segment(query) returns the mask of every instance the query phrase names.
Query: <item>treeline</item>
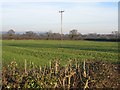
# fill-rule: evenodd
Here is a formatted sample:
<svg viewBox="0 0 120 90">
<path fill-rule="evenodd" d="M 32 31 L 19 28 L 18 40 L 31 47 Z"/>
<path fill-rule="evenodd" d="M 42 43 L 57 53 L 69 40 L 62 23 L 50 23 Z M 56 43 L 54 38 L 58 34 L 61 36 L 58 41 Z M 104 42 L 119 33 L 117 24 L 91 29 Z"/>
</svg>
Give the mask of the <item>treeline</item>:
<svg viewBox="0 0 120 90">
<path fill-rule="evenodd" d="M 26 39 L 26 40 L 30 39 L 41 40 L 62 40 L 60 39 L 65 40 L 85 40 L 100 41 L 120 41 L 119 36 L 120 36 L 120 32 L 116 31 L 111 32 L 111 34 L 100 34 L 94 33 L 82 34 L 79 32 L 77 31 L 79 30 L 74 29 L 69 32 L 69 34 L 66 34 L 54 33 L 51 31 L 44 33 L 36 33 L 32 31 L 28 31 L 24 33 L 20 34 L 21 33 L 17 34 L 16 34 L 14 30 L 10 29 L 12 30 L 10 30 L 7 32 L 3 34 L 2 35 L 2 39 L 5 40 L 5 39 L 7 40 L 11 39 L 20 40 Z"/>
</svg>

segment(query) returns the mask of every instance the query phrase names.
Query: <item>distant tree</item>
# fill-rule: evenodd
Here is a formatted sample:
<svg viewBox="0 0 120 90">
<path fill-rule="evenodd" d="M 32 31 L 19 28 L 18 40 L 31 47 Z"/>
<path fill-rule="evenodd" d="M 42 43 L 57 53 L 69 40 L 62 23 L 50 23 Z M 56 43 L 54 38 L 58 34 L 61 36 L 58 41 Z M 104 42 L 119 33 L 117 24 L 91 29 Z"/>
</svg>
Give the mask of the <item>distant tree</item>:
<svg viewBox="0 0 120 90">
<path fill-rule="evenodd" d="M 53 39 L 56 40 L 60 40 L 61 38 L 61 37 L 60 33 L 53 33 Z M 62 36 L 64 36 L 63 34 Z"/>
<path fill-rule="evenodd" d="M 12 29 L 10 29 L 7 33 L 8 39 L 13 39 L 15 35 L 15 31 Z"/>
<path fill-rule="evenodd" d="M 69 32 L 70 39 L 78 39 L 78 38 L 80 34 L 78 31 L 79 30 L 74 29 Z"/>
<path fill-rule="evenodd" d="M 112 33 L 111 33 L 113 37 L 114 38 L 119 39 L 120 37 L 120 31 L 112 31 Z"/>
<path fill-rule="evenodd" d="M 12 29 L 11 29 L 6 33 L 11 36 L 15 34 L 15 31 Z"/>
<path fill-rule="evenodd" d="M 27 30 L 26 35 L 30 37 L 34 35 L 34 32 L 32 31 L 28 31 Z"/>
<path fill-rule="evenodd" d="M 112 31 L 112 34 L 116 35 L 120 33 L 120 32 L 116 31 Z"/>
<path fill-rule="evenodd" d="M 25 38 L 29 39 L 33 39 L 37 38 L 37 34 L 32 31 L 27 31 L 25 34 Z"/>
<path fill-rule="evenodd" d="M 88 33 L 87 36 L 87 38 L 92 39 L 97 39 L 97 33 Z"/>
<path fill-rule="evenodd" d="M 47 40 L 51 39 L 53 34 L 51 30 L 46 33 L 47 35 Z"/>
<path fill-rule="evenodd" d="M 113 35 L 120 36 L 120 31 L 112 31 L 111 35 L 112 34 Z"/>
</svg>

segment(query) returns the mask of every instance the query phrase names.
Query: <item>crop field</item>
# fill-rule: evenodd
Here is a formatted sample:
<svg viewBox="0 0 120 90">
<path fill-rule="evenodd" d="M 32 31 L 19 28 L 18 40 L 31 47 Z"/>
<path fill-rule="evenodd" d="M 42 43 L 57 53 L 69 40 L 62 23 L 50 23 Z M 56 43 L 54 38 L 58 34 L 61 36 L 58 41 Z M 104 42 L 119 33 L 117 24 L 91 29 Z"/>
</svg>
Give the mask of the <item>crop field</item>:
<svg viewBox="0 0 120 90">
<path fill-rule="evenodd" d="M 76 59 L 80 61 L 87 60 L 100 60 L 113 62 L 117 62 L 118 60 L 118 43 L 116 42 L 104 42 L 86 41 L 70 41 L 66 40 L 62 41 L 56 40 L 3 40 L 2 43 L 2 61 L 3 65 L 7 65 L 8 64 L 12 61 L 16 61 L 21 67 L 23 65 L 25 60 L 29 63 L 30 62 L 32 61 L 33 62 L 37 65 L 48 65 L 50 61 L 57 59 L 60 60 L 60 61 L 62 65 L 66 65 L 66 62 L 70 59 Z"/>
<path fill-rule="evenodd" d="M 118 43 L 116 42 L 106 42 L 84 41 L 70 41 L 62 40 L 64 41 L 54 40 L 3 40 L 2 43 L 2 61 L 3 65 L 2 70 L 2 79 L 0 82 L 0 84 L 2 80 L 2 86 L 3 89 L 10 88 L 19 88 L 23 89 L 30 88 L 62 88 L 66 89 L 75 88 L 81 88 L 85 90 L 87 88 L 119 88 L 120 78 L 120 68 L 118 56 Z"/>
</svg>

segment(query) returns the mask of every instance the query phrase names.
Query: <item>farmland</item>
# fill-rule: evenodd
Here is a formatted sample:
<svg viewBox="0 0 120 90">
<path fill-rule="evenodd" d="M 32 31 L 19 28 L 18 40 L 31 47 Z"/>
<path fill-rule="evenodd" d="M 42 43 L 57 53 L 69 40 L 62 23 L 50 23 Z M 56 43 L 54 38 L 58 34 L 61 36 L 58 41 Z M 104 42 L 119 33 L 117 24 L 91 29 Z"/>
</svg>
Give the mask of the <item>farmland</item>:
<svg viewBox="0 0 120 90">
<path fill-rule="evenodd" d="M 3 65 L 7 65 L 8 64 L 12 61 L 16 61 L 20 66 L 24 65 L 24 61 L 25 59 L 28 63 L 31 61 L 35 63 L 37 65 L 45 65 L 50 63 L 48 62 L 56 59 L 60 60 L 61 64 L 64 65 L 65 65 L 68 60 L 71 59 L 76 59 L 80 61 L 89 59 L 90 60 L 100 60 L 113 62 L 117 62 L 118 60 L 118 43 L 114 42 L 103 42 L 85 41 L 72 41 L 64 40 L 66 41 L 52 40 L 3 40 L 2 43 L 2 59 Z"/>
<path fill-rule="evenodd" d="M 62 40 L 64 41 L 56 40 L 3 40 L 2 43 L 2 61 L 3 65 L 2 76 L 3 89 L 6 88 L 19 88 L 23 89 L 28 88 L 62 88 L 66 89 L 75 88 L 80 88 L 84 89 L 89 88 L 119 88 L 120 76 L 119 72 L 120 70 L 118 61 L 118 43 L 114 42 L 106 42 L 84 41 L 74 41 Z"/>
</svg>

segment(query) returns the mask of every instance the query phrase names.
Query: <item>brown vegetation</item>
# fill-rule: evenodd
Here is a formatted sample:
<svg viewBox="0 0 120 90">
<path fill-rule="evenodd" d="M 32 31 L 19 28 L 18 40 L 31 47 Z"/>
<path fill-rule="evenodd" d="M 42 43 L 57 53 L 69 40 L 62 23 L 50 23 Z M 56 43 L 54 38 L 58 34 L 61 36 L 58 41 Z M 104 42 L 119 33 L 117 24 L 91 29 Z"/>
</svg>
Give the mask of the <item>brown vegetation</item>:
<svg viewBox="0 0 120 90">
<path fill-rule="evenodd" d="M 20 89 L 29 88 L 62 88 L 66 89 L 75 88 L 84 88 L 82 89 L 91 88 L 120 88 L 120 68 L 119 64 L 113 64 L 109 62 L 97 61 L 89 61 L 87 60 L 83 62 L 79 62 L 76 60 L 69 60 L 68 64 L 65 66 L 61 66 L 59 60 L 56 60 L 52 62 L 50 62 L 50 66 L 45 66 L 43 67 L 34 65 L 34 63 L 32 63 L 28 64 L 25 59 L 25 65 L 24 69 L 19 68 L 19 67 L 15 61 L 11 62 L 7 67 L 3 67 L 2 76 L 2 80 L 3 84 L 2 87 L 3 89 L 8 88 L 22 88 Z"/>
</svg>

